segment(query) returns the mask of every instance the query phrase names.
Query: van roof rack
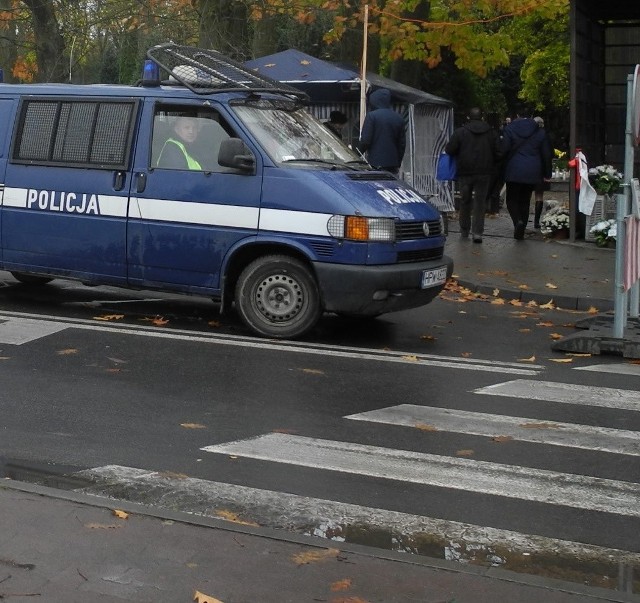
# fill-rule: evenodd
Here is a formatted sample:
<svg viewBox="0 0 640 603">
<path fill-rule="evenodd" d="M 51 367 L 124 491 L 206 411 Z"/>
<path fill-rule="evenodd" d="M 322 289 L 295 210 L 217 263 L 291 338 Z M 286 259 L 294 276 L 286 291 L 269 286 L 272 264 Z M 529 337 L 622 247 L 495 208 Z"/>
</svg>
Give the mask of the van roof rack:
<svg viewBox="0 0 640 603">
<path fill-rule="evenodd" d="M 164 43 L 150 48 L 147 52 L 147 57 L 152 60 L 169 74 L 169 84 L 182 84 L 197 94 L 208 94 L 223 91 L 244 91 L 277 93 L 295 97 L 308 102 L 308 94 L 293 87 L 258 73 L 214 50 L 180 45 L 173 43 Z"/>
</svg>

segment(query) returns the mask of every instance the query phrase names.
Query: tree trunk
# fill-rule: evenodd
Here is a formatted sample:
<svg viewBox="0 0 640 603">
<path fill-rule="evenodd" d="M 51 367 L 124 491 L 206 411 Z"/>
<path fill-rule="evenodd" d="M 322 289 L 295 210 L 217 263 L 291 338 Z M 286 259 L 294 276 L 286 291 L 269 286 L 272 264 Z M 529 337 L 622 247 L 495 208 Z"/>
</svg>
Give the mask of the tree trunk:
<svg viewBox="0 0 640 603">
<path fill-rule="evenodd" d="M 31 13 L 35 42 L 36 57 L 38 66 L 37 81 L 42 82 L 61 82 L 67 79 L 67 69 L 64 58 L 65 43 L 62 37 L 52 1 L 42 0 L 22 0 Z"/>
</svg>

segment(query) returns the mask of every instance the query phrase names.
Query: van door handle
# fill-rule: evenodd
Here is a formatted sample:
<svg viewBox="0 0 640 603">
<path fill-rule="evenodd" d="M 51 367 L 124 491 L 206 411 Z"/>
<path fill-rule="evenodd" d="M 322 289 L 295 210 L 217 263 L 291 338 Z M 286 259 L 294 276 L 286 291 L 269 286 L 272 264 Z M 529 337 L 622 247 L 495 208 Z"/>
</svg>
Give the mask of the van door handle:
<svg viewBox="0 0 640 603">
<path fill-rule="evenodd" d="M 125 180 L 125 173 L 121 171 L 117 171 L 114 173 L 113 184 L 113 188 L 115 191 L 119 191 L 123 189 Z"/>
<path fill-rule="evenodd" d="M 136 174 L 136 192 L 138 193 L 142 193 L 145 189 L 146 187 L 147 177 L 146 173 L 141 172 Z"/>
</svg>

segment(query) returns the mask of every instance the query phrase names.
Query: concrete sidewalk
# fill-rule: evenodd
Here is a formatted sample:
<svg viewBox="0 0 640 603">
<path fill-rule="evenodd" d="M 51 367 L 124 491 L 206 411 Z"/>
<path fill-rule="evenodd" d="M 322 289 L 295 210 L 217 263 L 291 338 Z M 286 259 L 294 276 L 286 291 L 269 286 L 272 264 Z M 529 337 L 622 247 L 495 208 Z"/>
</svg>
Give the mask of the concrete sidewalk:
<svg viewBox="0 0 640 603">
<path fill-rule="evenodd" d="M 472 239 L 462 239 L 456 217 L 450 217 L 448 227 L 447 253 L 454 259 L 454 275 L 460 284 L 474 291 L 509 298 L 546 303 L 552 300 L 556 306 L 567 309 L 588 310 L 593 307 L 602 313 L 613 309 L 615 277 L 615 249 L 599 248 L 593 242 L 545 239 L 538 230 L 532 229 L 532 215 L 523 241 L 513 239 L 513 224 L 504 208 L 496 217 L 487 217 L 485 221 L 485 231 L 482 244 L 473 243 Z"/>
<path fill-rule="evenodd" d="M 177 513 L 4 479 L 0 484 L 0 514 L 3 532 L 0 541 L 0 599 L 10 601 L 37 600 L 48 603 L 113 603 L 127 601 L 139 603 L 286 603 L 325 602 L 334 603 L 495 603 L 499 601 L 518 603 L 639 602 L 640 596 L 485 567 L 474 566 L 296 535 L 209 518 Z M 130 513 L 125 519 L 114 515 L 113 510 Z"/>
</svg>

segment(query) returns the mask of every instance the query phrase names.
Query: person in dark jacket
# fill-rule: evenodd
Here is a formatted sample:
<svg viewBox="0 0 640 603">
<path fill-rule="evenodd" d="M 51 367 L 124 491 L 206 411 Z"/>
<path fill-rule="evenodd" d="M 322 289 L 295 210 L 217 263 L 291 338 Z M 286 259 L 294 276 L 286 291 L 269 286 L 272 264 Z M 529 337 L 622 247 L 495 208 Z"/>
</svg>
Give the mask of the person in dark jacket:
<svg viewBox="0 0 640 603">
<path fill-rule="evenodd" d="M 471 108 L 467 123 L 455 130 L 445 147 L 445 152 L 457 158 L 457 178 L 461 196 L 459 214 L 460 231 L 463 238 L 468 238 L 471 231 L 474 242 L 481 244 L 484 228 L 486 201 L 492 177 L 496 170 L 496 161 L 499 153 L 497 132 L 482 119 L 482 111 L 478 108 Z"/>
<path fill-rule="evenodd" d="M 506 195 L 506 204 L 514 226 L 514 239 L 523 240 L 525 232 L 529 217 L 531 195 L 537 184 L 543 179 L 550 180 L 552 167 L 552 151 L 549 139 L 545 132 L 533 118 L 521 118 L 513 121 L 504 131 L 502 152 L 506 158 L 505 169 Z"/>
<path fill-rule="evenodd" d="M 370 94 L 369 101 L 370 109 L 365 118 L 360 136 L 358 148 L 362 153 L 366 153 L 367 160 L 372 167 L 390 172 L 397 175 L 405 152 L 406 143 L 405 122 L 401 115 L 391 108 L 391 92 L 387 89 L 377 89 Z"/>
</svg>

